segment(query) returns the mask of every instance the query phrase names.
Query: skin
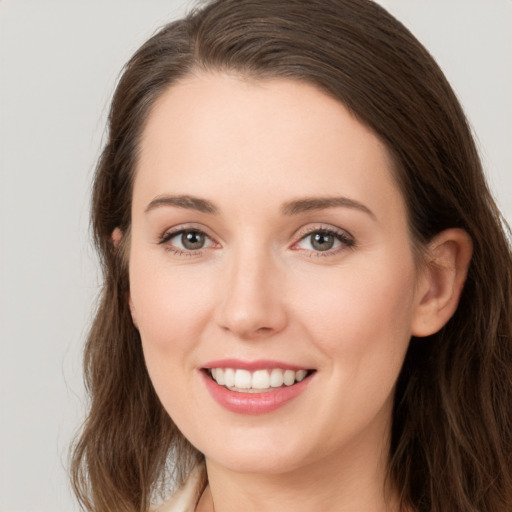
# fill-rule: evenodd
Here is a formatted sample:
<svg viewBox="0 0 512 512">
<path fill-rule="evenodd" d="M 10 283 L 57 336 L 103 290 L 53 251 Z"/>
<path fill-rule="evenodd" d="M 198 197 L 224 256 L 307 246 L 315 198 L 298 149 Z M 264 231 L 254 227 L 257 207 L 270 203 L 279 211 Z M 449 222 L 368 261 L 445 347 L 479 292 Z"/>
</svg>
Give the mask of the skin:
<svg viewBox="0 0 512 512">
<path fill-rule="evenodd" d="M 394 388 L 411 335 L 429 335 L 442 326 L 455 309 L 471 251 L 467 236 L 456 230 L 443 233 L 430 248 L 431 260 L 443 264 L 419 265 L 414 260 L 404 200 L 395 181 L 388 151 L 374 133 L 350 114 L 343 105 L 309 85 L 287 80 L 256 81 L 223 74 L 196 74 L 169 88 L 156 103 L 143 133 L 140 158 L 134 184 L 129 258 L 130 302 L 133 320 L 140 332 L 148 371 L 163 405 L 185 436 L 206 456 L 209 485 L 197 510 L 236 511 L 312 511 L 397 510 L 393 489 L 386 488 L 385 479 Z M 277 360 L 316 370 L 304 392 L 276 411 L 258 415 L 237 414 L 222 408 L 207 392 L 200 370 L 207 362 L 224 358 Z M 308 198 L 348 198 L 352 203 L 293 213 L 283 211 L 284 204 Z M 179 235 L 169 238 L 164 235 L 186 227 L 206 232 L 205 245 L 198 250 L 186 250 Z M 193 196 L 214 203 L 216 214 L 162 201 L 162 196 Z M 336 240 L 332 251 L 319 251 L 312 245 L 311 232 L 329 229 L 349 240 Z"/>
</svg>

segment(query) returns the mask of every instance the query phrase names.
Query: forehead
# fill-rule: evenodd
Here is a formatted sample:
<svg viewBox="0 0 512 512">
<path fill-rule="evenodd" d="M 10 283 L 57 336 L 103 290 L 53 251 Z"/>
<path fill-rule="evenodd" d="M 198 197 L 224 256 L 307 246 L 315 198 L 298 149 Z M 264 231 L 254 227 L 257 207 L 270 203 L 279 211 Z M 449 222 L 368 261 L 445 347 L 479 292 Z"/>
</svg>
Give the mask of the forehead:
<svg viewBox="0 0 512 512">
<path fill-rule="evenodd" d="M 146 201 L 161 193 L 193 193 L 200 196 L 216 195 L 220 200 L 232 201 L 242 194 L 245 198 L 263 194 L 267 201 L 283 201 L 283 196 L 324 195 L 342 194 L 357 199 L 376 200 L 380 203 L 401 198 L 394 179 L 392 162 L 387 148 L 371 130 L 356 119 L 341 103 L 309 84 L 285 79 L 251 80 L 219 73 L 191 76 L 166 90 L 155 104 L 148 118 L 141 140 L 140 157 L 135 181 L 134 202 L 143 197 Z"/>
</svg>

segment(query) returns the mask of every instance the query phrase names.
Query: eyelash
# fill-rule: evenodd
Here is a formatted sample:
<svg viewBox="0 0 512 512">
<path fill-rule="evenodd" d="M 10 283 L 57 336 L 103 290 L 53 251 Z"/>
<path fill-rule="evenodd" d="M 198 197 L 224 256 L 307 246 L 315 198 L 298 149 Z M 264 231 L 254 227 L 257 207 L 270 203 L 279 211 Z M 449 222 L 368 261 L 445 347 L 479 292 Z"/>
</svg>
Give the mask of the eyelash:
<svg viewBox="0 0 512 512">
<path fill-rule="evenodd" d="M 203 236 L 212 242 L 215 243 L 211 237 L 203 230 L 192 226 L 185 227 L 180 227 L 174 230 L 165 232 L 159 239 L 158 242 L 159 245 L 163 245 L 166 250 L 178 256 L 183 256 L 188 257 L 200 255 L 205 248 L 204 246 L 197 250 L 190 250 L 182 249 L 178 247 L 168 244 L 169 241 L 174 238 L 187 232 L 196 233 Z"/>
<path fill-rule="evenodd" d="M 312 228 L 309 228 L 303 232 L 299 232 L 299 240 L 292 245 L 295 246 L 309 237 L 317 234 L 325 236 L 331 236 L 340 243 L 339 247 L 323 251 L 319 251 L 303 249 L 294 249 L 297 250 L 303 250 L 308 252 L 307 256 L 315 258 L 318 257 L 325 257 L 334 256 L 343 251 L 349 249 L 354 248 L 356 244 L 354 238 L 348 232 L 330 227 L 320 226 L 316 226 Z"/>
<path fill-rule="evenodd" d="M 353 248 L 355 245 L 355 241 L 353 237 L 345 231 L 328 228 L 324 226 L 317 226 L 298 233 L 299 240 L 293 244 L 292 249 L 304 251 L 308 252 L 308 257 L 326 257 L 335 255 L 344 250 Z M 217 244 L 204 230 L 192 226 L 188 227 L 180 227 L 174 230 L 165 232 L 158 240 L 158 245 L 163 245 L 166 250 L 178 256 L 183 256 L 188 257 L 200 255 L 206 247 L 202 247 L 196 250 L 185 250 L 175 246 L 168 244 L 170 240 L 187 232 L 195 233 L 203 236 L 209 240 L 213 244 Z M 341 245 L 337 248 L 321 251 L 302 249 L 293 249 L 299 243 L 316 234 L 334 237 Z"/>
</svg>

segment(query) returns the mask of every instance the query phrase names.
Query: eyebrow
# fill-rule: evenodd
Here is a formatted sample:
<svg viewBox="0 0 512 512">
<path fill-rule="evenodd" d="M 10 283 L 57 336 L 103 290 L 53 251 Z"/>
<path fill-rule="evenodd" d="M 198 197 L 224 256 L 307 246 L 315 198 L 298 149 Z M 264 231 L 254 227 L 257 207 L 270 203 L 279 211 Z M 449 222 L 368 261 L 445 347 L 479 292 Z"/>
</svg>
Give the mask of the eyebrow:
<svg viewBox="0 0 512 512">
<path fill-rule="evenodd" d="M 336 197 L 313 197 L 296 200 L 285 203 L 282 208 L 282 213 L 285 215 L 296 215 L 307 212 L 337 207 L 341 207 L 355 209 L 363 212 L 369 215 L 376 220 L 375 214 L 365 205 L 355 200 L 342 196 Z"/>
<path fill-rule="evenodd" d="M 216 215 L 219 211 L 217 207 L 210 201 L 192 196 L 188 195 L 163 195 L 155 198 L 149 203 L 145 210 L 145 213 L 149 212 L 161 206 L 172 206 L 185 209 L 194 210 L 204 213 Z"/>
<path fill-rule="evenodd" d="M 331 208 L 340 207 L 355 209 L 365 213 L 376 219 L 375 214 L 367 207 L 363 204 L 355 200 L 341 196 L 335 197 L 312 197 L 304 198 L 287 202 L 282 206 L 281 211 L 283 215 L 291 216 L 309 212 Z M 162 195 L 155 198 L 149 203 L 145 210 L 146 213 L 163 206 L 171 206 L 185 209 L 194 210 L 204 213 L 215 215 L 219 214 L 219 209 L 211 201 L 193 196 L 189 195 Z"/>
</svg>

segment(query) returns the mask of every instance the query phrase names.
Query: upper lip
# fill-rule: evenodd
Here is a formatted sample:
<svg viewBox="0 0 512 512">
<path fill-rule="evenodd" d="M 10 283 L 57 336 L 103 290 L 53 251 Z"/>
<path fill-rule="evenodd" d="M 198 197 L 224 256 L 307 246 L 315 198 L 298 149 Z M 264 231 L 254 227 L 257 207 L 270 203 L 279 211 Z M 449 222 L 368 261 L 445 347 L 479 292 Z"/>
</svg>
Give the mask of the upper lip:
<svg viewBox="0 0 512 512">
<path fill-rule="evenodd" d="M 236 359 L 224 359 L 220 360 L 209 361 L 202 366 L 203 369 L 222 368 L 244 369 L 249 371 L 253 371 L 265 369 L 274 369 L 276 368 L 286 370 L 293 370 L 295 371 L 312 369 L 304 366 L 273 360 L 267 360 L 263 359 L 259 360 L 248 361 Z"/>
</svg>

